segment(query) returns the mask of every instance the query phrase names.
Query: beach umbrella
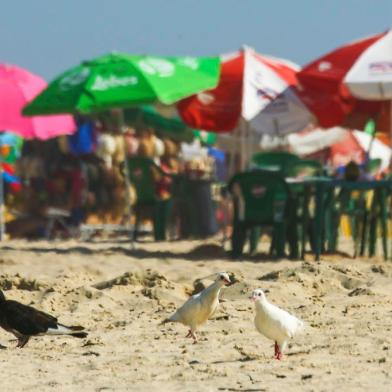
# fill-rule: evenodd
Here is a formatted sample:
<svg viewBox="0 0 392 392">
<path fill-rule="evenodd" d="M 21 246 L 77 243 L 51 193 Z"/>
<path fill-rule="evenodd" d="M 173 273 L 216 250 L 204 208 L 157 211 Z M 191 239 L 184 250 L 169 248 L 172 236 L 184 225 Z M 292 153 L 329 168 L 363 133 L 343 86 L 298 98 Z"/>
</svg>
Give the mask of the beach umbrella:
<svg viewBox="0 0 392 392">
<path fill-rule="evenodd" d="M 183 120 L 190 126 L 216 132 L 232 132 L 237 135 L 240 142 L 235 145 L 241 149 L 241 167 L 244 168 L 248 159 L 248 145 L 254 144 L 253 135 L 258 141 L 262 134 L 285 136 L 286 134 L 304 129 L 313 119 L 313 115 L 301 101 L 293 88 L 297 83 L 296 74 L 299 69 L 297 65 L 286 60 L 258 54 L 251 48 L 245 47 L 239 51 L 222 57 L 221 74 L 219 84 L 215 89 L 202 92 L 180 101 L 176 106 Z"/>
<path fill-rule="evenodd" d="M 24 138 L 33 138 L 45 140 L 49 138 L 71 133 L 75 131 L 76 127 L 72 117 L 68 115 L 52 116 L 36 116 L 28 118 L 21 115 L 21 111 L 25 104 L 30 101 L 46 87 L 47 83 L 41 78 L 24 69 L 14 65 L 6 64 L 0 64 L 0 130 L 11 130 Z"/>
<path fill-rule="evenodd" d="M 316 128 L 312 130 L 289 135 L 287 141 L 290 151 L 298 155 L 310 157 L 322 156 L 335 168 L 346 165 L 351 161 L 361 164 L 366 163 L 367 159 L 381 159 L 380 171 L 384 171 L 388 169 L 392 153 L 391 148 L 387 145 L 377 138 L 373 139 L 371 135 L 362 131 L 343 128 L 341 127 L 332 127 L 334 128 L 324 129 Z M 369 148 L 372 143 L 372 149 Z"/>
<path fill-rule="evenodd" d="M 89 113 L 101 111 L 113 108 L 119 108 L 142 104 L 159 102 L 168 105 L 202 90 L 214 87 L 218 81 L 220 66 L 219 57 L 164 57 L 131 55 L 120 53 L 111 53 L 83 63 L 66 71 L 57 78 L 22 111 L 27 115 L 63 113 Z"/>
<path fill-rule="evenodd" d="M 353 96 L 361 99 L 378 101 L 381 100 L 392 99 L 392 30 L 386 32 L 367 37 L 347 44 L 334 50 L 312 62 L 306 66 L 299 72 L 298 77 L 303 84 L 327 91 L 333 94 L 338 91 L 344 94 L 348 92 Z"/>
<path fill-rule="evenodd" d="M 369 118 L 373 118 L 377 121 L 376 130 L 389 131 L 390 121 L 384 117 L 389 114 L 390 102 L 392 96 L 392 30 L 355 41 L 338 48 L 316 59 L 304 67 L 297 75 L 302 89 L 299 93 L 303 101 L 317 117 L 319 125 L 326 128 L 337 125 L 345 125 L 359 127 L 363 129 Z"/>
<path fill-rule="evenodd" d="M 252 48 L 245 47 L 239 51 L 222 57 L 221 74 L 218 86 L 212 90 L 204 91 L 188 98 L 181 100 L 177 105 L 178 110 L 184 121 L 192 127 L 219 132 L 230 132 L 238 128 L 242 119 L 248 123 L 252 131 L 261 134 L 285 134 L 303 129 L 308 124 L 312 117 L 311 113 L 300 100 L 292 88 L 297 84 L 296 73 L 299 69 L 297 65 L 289 61 L 256 53 Z"/>
</svg>

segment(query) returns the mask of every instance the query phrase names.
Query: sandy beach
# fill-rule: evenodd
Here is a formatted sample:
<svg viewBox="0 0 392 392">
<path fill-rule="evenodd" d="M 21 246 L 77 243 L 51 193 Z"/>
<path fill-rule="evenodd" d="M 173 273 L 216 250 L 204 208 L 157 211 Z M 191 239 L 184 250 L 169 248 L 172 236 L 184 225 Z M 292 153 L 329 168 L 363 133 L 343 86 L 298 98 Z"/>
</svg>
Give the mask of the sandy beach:
<svg viewBox="0 0 392 392">
<path fill-rule="evenodd" d="M 83 340 L 67 337 L 34 337 L 24 349 L 16 349 L 12 334 L 0 330 L 0 343 L 8 347 L 0 351 L 2 374 L 1 392 L 30 391 L 263 391 L 390 391 L 392 387 L 392 291 L 391 286 L 392 264 L 379 258 L 354 260 L 344 255 L 325 256 L 318 264 L 309 256 L 306 261 L 271 261 L 259 255 L 238 263 L 228 260 L 217 239 L 158 243 L 137 243 L 133 250 L 127 240 L 101 240 L 93 242 L 62 241 L 54 242 L 7 241 L 0 246 L 0 285 L 9 299 L 16 299 L 57 316 L 65 324 L 81 324 L 89 330 L 89 337 Z M 188 330 L 180 324 L 158 324 L 194 292 L 193 281 L 217 271 L 226 271 L 233 274 L 239 282 L 224 290 L 221 305 L 216 314 L 199 332 L 200 342 L 194 346 L 185 336 Z M 259 288 L 269 289 L 268 299 L 306 321 L 306 329 L 292 341 L 281 362 L 273 359 L 273 343 L 257 333 L 253 325 L 254 311 L 253 304 L 248 298 L 252 289 Z"/>
</svg>

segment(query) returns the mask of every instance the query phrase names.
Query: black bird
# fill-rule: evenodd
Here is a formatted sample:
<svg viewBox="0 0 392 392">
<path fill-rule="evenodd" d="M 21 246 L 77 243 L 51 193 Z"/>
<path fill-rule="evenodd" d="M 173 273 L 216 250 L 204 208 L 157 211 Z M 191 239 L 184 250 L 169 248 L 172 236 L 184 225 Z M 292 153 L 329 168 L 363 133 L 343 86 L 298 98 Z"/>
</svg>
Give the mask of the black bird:
<svg viewBox="0 0 392 392">
<path fill-rule="evenodd" d="M 0 327 L 13 334 L 17 337 L 18 342 L 17 347 L 22 348 L 27 344 L 31 336 L 48 335 L 68 335 L 80 338 L 88 337 L 82 326 L 68 326 L 58 323 L 57 318 L 31 307 L 12 300 L 7 300 L 0 289 Z"/>
</svg>

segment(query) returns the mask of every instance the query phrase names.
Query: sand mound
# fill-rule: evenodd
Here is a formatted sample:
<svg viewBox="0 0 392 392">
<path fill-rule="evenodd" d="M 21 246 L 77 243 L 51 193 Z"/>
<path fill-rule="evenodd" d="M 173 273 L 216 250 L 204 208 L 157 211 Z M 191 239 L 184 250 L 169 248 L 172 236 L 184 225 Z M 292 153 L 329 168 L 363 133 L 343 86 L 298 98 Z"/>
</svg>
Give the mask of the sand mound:
<svg viewBox="0 0 392 392">
<path fill-rule="evenodd" d="M 188 297 L 189 288 L 186 285 L 176 284 L 170 281 L 163 275 L 150 269 L 146 269 L 142 274 L 134 272 L 127 272 L 115 278 L 97 283 L 92 285 L 92 287 L 98 290 L 109 290 L 116 286 L 132 286 L 132 294 L 139 293 L 150 299 L 161 301 L 174 301 Z"/>
<path fill-rule="evenodd" d="M 296 282 L 307 288 L 314 289 L 320 293 L 324 293 L 329 290 L 336 290 L 351 291 L 362 286 L 368 286 L 372 284 L 373 279 L 356 268 L 331 265 L 315 264 L 304 262 L 302 264 L 293 268 L 287 268 L 270 272 L 259 277 L 258 280 L 268 282 L 275 282 L 279 283 Z"/>
<path fill-rule="evenodd" d="M 13 275 L 3 274 L 0 277 L 0 288 L 3 290 L 8 290 L 15 289 L 31 291 L 39 291 L 49 286 L 48 284 L 34 279 L 29 279 L 22 277 L 18 274 Z"/>
</svg>

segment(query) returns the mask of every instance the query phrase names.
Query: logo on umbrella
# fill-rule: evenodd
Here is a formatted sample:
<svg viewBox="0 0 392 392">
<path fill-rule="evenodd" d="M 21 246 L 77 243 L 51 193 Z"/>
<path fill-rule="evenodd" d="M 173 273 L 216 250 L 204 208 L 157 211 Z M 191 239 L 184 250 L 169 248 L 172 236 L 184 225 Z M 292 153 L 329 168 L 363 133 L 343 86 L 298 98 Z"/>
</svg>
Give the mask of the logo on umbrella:
<svg viewBox="0 0 392 392">
<path fill-rule="evenodd" d="M 332 64 L 330 62 L 326 61 L 321 61 L 318 65 L 318 69 L 320 72 L 324 72 L 330 70 L 332 68 Z"/>
<path fill-rule="evenodd" d="M 374 62 L 369 64 L 369 70 L 371 74 L 392 73 L 392 62 L 388 61 L 382 61 L 378 62 Z"/>
<path fill-rule="evenodd" d="M 204 105 L 208 105 L 215 101 L 215 98 L 213 94 L 204 92 L 202 92 L 197 94 L 197 99 Z"/>
<path fill-rule="evenodd" d="M 138 79 L 136 76 L 118 77 L 114 75 L 110 75 L 109 77 L 105 78 L 100 75 L 98 75 L 95 80 L 90 90 L 101 91 L 105 91 L 111 89 L 111 88 L 124 87 L 138 84 Z"/>
<path fill-rule="evenodd" d="M 86 67 L 82 67 L 82 68 L 69 73 L 60 80 L 59 85 L 60 89 L 65 90 L 71 89 L 72 88 L 81 84 L 87 79 L 90 74 L 90 70 Z"/>
<path fill-rule="evenodd" d="M 271 101 L 273 101 L 278 95 L 278 93 L 274 90 L 270 88 L 266 87 L 264 88 L 257 88 L 256 91 L 257 96 L 261 98 L 261 99 L 265 99 Z"/>
<path fill-rule="evenodd" d="M 199 60 L 193 57 L 185 57 L 179 60 L 179 64 L 180 64 L 189 68 L 193 70 L 195 70 L 199 68 Z"/>
<path fill-rule="evenodd" d="M 175 71 L 175 68 L 173 64 L 167 60 L 154 58 L 145 58 L 147 59 L 139 60 L 138 64 L 142 70 L 146 73 L 151 75 L 155 75 L 161 77 L 169 77 L 173 75 Z"/>
</svg>

